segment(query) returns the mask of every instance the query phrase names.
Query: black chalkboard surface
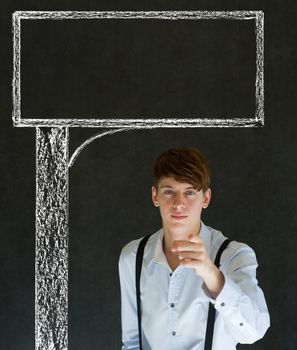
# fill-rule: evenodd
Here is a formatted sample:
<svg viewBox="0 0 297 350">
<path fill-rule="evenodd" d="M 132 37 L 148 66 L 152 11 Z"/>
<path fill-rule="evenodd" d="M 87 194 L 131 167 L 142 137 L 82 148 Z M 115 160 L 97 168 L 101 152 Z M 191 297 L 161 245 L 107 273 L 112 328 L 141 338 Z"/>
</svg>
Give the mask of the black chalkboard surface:
<svg viewBox="0 0 297 350">
<path fill-rule="evenodd" d="M 123 118 L 134 117 L 151 118 L 156 116 L 171 117 L 176 115 L 181 117 L 202 116 L 231 116 L 241 117 L 252 115 L 255 109 L 256 44 L 255 33 L 255 20 L 234 20 L 218 18 L 214 19 L 186 19 L 167 20 L 160 18 L 141 19 L 132 17 L 128 19 L 117 18 L 52 20 L 48 19 L 24 21 L 22 32 L 22 114 L 36 117 L 52 115 L 61 118 L 84 116 L 108 116 Z M 53 98 L 45 99 L 45 95 Z"/>
<path fill-rule="evenodd" d="M 68 203 L 68 302 L 68 350 L 117 349 L 121 348 L 120 295 L 117 265 L 121 248 L 130 241 L 155 231 L 161 226 L 160 218 L 150 199 L 153 162 L 160 153 L 171 147 L 186 146 L 199 148 L 208 158 L 212 172 L 211 186 L 213 195 L 211 204 L 201 217 L 206 224 L 220 230 L 231 239 L 245 242 L 254 248 L 259 263 L 258 281 L 265 294 L 271 317 L 271 326 L 264 338 L 253 345 L 238 345 L 238 349 L 295 350 L 297 341 L 296 325 L 296 275 L 295 252 L 297 219 L 296 152 L 296 58 L 297 6 L 294 1 L 229 1 L 145 2 L 88 1 L 64 0 L 57 2 L 16 0 L 12 2 L 3 0 L 0 5 L 0 88 L 0 175 L 1 232 L 0 257 L 0 350 L 35 349 L 35 335 L 35 286 L 41 287 L 34 274 L 42 268 L 35 261 L 40 237 L 35 236 L 40 221 L 35 222 L 36 196 L 36 172 L 39 168 L 40 133 L 47 134 L 53 125 L 45 122 L 55 119 L 59 128 L 65 129 L 64 121 L 68 119 L 69 159 L 86 140 L 90 141 L 71 163 L 66 191 Z M 257 96 L 257 36 L 254 20 L 209 19 L 182 21 L 116 19 L 94 20 L 54 20 L 44 19 L 23 21 L 21 28 L 21 46 L 20 105 L 16 106 L 12 86 L 13 73 L 17 64 L 13 56 L 12 15 L 16 11 L 264 11 L 264 101 Z M 188 125 L 144 124 L 145 128 L 132 129 L 92 139 L 96 134 L 115 130 L 107 120 L 122 120 L 124 127 L 132 119 L 187 119 Z M 256 119 L 259 101 L 264 103 L 264 120 L 247 124 L 246 119 Z M 207 121 L 207 127 L 203 127 L 203 120 L 218 120 L 217 125 Z M 54 251 L 56 242 L 48 242 Z M 199 127 L 192 126 L 198 117 Z M 81 121 L 73 125 L 75 118 Z M 101 118 L 105 123 L 95 122 Z"/>
</svg>

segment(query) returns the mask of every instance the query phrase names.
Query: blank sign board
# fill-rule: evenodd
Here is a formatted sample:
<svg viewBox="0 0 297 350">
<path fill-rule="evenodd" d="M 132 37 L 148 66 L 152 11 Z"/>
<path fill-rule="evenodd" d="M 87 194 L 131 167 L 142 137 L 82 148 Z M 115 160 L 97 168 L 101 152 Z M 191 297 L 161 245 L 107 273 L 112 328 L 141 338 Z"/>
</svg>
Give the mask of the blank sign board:
<svg viewBox="0 0 297 350">
<path fill-rule="evenodd" d="M 264 124 L 263 67 L 263 13 L 259 11 L 237 11 L 233 12 L 15 12 L 14 17 L 14 77 L 13 86 L 14 108 L 14 121 L 16 126 L 64 126 L 118 127 L 135 126 L 146 127 L 249 126 L 260 126 Z"/>
</svg>

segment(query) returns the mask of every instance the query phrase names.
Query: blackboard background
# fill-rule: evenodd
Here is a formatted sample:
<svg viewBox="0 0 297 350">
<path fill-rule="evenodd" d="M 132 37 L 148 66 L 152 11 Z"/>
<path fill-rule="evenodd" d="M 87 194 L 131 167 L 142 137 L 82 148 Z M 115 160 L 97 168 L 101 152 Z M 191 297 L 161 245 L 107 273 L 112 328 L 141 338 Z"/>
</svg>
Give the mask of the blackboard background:
<svg viewBox="0 0 297 350">
<path fill-rule="evenodd" d="M 107 137 L 90 145 L 80 156 L 70 172 L 70 245 L 69 270 L 69 349 L 118 349 L 120 345 L 120 310 L 117 262 L 121 247 L 130 240 L 154 231 L 161 226 L 158 214 L 150 203 L 151 170 L 153 161 L 159 153 L 172 146 L 190 146 L 200 148 L 209 159 L 213 175 L 212 180 L 213 200 L 203 217 L 204 222 L 222 231 L 231 238 L 246 242 L 255 249 L 259 261 L 258 278 L 265 293 L 271 316 L 272 325 L 264 339 L 250 346 L 239 345 L 239 349 L 295 350 L 297 341 L 296 306 L 297 276 L 295 256 L 297 217 L 296 213 L 297 195 L 296 176 L 297 172 L 296 155 L 296 64 L 297 5 L 295 1 L 195 1 L 154 1 L 141 3 L 134 1 L 119 2 L 113 1 L 41 1 L 2 1 L 0 5 L 0 108 L 1 132 L 0 143 L 1 203 L 0 220 L 0 349 L 17 350 L 34 349 L 34 294 L 35 216 L 35 130 L 30 128 L 13 128 L 11 118 L 12 103 L 11 98 L 12 62 L 11 17 L 14 10 L 263 10 L 265 14 L 265 127 L 250 129 L 163 129 L 134 131 Z M 99 131 L 92 129 L 70 129 L 70 153 L 88 137 Z"/>
<path fill-rule="evenodd" d="M 181 118 L 206 117 L 253 117 L 255 113 L 256 41 L 255 34 L 255 20 L 206 19 L 192 20 L 128 19 L 118 19 L 45 20 L 24 20 L 21 26 L 21 60 L 22 118 L 31 117 L 79 118 L 96 116 L 103 118 L 154 118 L 177 117 Z"/>
</svg>

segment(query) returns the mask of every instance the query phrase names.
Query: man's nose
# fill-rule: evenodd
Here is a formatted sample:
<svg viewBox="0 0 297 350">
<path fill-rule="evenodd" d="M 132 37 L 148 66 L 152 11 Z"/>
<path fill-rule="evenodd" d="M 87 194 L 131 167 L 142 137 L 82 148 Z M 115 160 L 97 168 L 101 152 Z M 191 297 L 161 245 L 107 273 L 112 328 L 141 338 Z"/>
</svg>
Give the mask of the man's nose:
<svg viewBox="0 0 297 350">
<path fill-rule="evenodd" d="M 177 194 L 175 197 L 173 204 L 173 208 L 176 209 L 184 208 L 185 206 L 185 201 L 182 195 L 181 194 Z"/>
</svg>

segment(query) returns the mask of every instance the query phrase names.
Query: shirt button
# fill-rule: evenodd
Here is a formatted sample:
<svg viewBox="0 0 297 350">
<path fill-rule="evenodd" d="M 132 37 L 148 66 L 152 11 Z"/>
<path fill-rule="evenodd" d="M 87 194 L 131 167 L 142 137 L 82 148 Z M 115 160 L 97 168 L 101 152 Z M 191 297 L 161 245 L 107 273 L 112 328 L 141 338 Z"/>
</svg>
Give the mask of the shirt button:
<svg viewBox="0 0 297 350">
<path fill-rule="evenodd" d="M 172 273 L 170 273 L 170 278 L 172 275 Z"/>
<path fill-rule="evenodd" d="M 219 305 L 222 307 L 224 307 L 226 305 L 225 302 L 223 302 Z"/>
<path fill-rule="evenodd" d="M 243 323 L 242 322 L 238 325 L 243 326 Z"/>
<path fill-rule="evenodd" d="M 175 336 L 176 334 L 176 332 L 174 331 L 172 331 L 172 335 Z"/>
<path fill-rule="evenodd" d="M 176 304 L 172 303 L 170 305 L 172 308 L 176 306 L 174 305 Z"/>
</svg>

